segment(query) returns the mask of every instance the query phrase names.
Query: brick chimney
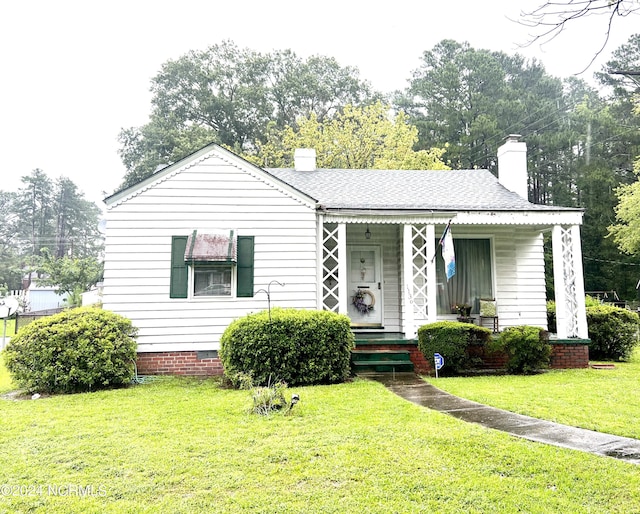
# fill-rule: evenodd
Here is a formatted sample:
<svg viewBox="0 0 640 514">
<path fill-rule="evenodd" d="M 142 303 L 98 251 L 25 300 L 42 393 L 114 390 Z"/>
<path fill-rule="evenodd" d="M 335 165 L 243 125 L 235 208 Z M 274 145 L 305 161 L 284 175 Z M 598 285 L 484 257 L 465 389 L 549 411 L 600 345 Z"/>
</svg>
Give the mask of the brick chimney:
<svg viewBox="0 0 640 514">
<path fill-rule="evenodd" d="M 507 137 L 505 143 L 497 150 L 498 164 L 498 179 L 501 184 L 509 190 L 520 195 L 523 199 L 528 199 L 527 170 L 527 152 L 526 143 L 519 141 L 520 135 L 512 134 Z"/>
<path fill-rule="evenodd" d="M 295 149 L 294 156 L 294 167 L 296 171 L 316 171 L 316 153 L 315 149 L 309 148 L 299 148 Z"/>
</svg>

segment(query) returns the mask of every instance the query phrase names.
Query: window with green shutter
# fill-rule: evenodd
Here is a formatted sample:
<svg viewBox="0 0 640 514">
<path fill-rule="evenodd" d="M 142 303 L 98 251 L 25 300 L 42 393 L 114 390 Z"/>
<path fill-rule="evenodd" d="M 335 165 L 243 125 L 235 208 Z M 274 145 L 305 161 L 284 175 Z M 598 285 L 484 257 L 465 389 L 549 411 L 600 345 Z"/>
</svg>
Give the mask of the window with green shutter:
<svg viewBox="0 0 640 514">
<path fill-rule="evenodd" d="M 195 231 L 191 236 L 173 236 L 172 241 L 170 288 L 170 298 L 189 298 L 189 273 L 191 268 L 193 289 L 192 293 L 193 297 L 208 296 L 230 296 L 233 271 L 235 267 L 236 297 L 253 297 L 254 281 L 254 236 L 237 236 L 237 257 L 230 257 L 223 262 L 207 261 L 201 256 L 199 261 L 192 258 L 193 248 L 187 251 L 191 237 L 192 248 L 197 235 Z M 230 255 L 235 254 L 236 248 L 229 246 Z M 204 256 L 208 259 L 212 259 L 217 256 L 211 254 Z M 232 230 L 230 241 L 234 241 Z M 214 247 L 209 246 L 209 251 Z"/>
<path fill-rule="evenodd" d="M 171 263 L 170 292 L 170 298 L 188 298 L 188 267 L 185 261 L 185 253 L 188 236 L 172 236 Z"/>
<path fill-rule="evenodd" d="M 237 241 L 237 297 L 253 297 L 254 281 L 254 236 L 238 236 Z"/>
</svg>

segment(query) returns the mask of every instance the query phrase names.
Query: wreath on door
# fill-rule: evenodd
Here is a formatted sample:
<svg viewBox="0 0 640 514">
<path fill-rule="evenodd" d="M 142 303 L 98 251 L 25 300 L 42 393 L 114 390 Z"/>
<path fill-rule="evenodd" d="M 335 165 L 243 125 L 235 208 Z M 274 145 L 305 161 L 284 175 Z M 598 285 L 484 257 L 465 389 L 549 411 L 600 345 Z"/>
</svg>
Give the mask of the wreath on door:
<svg viewBox="0 0 640 514">
<path fill-rule="evenodd" d="M 375 298 L 371 291 L 364 289 L 360 289 L 355 292 L 352 298 L 352 304 L 360 314 L 367 314 L 373 310 L 375 303 Z"/>
</svg>

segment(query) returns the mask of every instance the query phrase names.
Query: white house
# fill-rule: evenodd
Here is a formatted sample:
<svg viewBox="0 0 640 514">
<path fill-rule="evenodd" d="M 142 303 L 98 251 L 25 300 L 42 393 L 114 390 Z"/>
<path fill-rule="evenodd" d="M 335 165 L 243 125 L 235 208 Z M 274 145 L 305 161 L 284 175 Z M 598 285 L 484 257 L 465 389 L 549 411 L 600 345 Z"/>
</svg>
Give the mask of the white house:
<svg viewBox="0 0 640 514">
<path fill-rule="evenodd" d="M 348 314 L 355 330 L 412 339 L 421 324 L 456 317 L 450 306 L 463 301 L 472 305 L 472 316 L 477 317 L 480 298 L 496 299 L 500 328 L 517 325 L 547 326 L 542 234 L 552 232 L 558 339 L 587 339 L 580 234 L 582 210 L 538 205 L 527 202 L 526 145 L 511 136 L 498 151 L 499 178 L 484 170 L 440 171 L 316 169 L 314 150 L 297 151 L 295 169 L 262 169 L 213 143 L 131 187 L 108 197 L 103 307 L 129 317 L 139 329 L 139 366 L 148 372 L 215 373 L 221 370 L 217 354 L 221 334 L 232 320 L 267 307 L 267 290 L 273 306 L 330 310 Z M 449 221 L 454 241 L 457 274 L 447 282 L 437 242 Z"/>
</svg>

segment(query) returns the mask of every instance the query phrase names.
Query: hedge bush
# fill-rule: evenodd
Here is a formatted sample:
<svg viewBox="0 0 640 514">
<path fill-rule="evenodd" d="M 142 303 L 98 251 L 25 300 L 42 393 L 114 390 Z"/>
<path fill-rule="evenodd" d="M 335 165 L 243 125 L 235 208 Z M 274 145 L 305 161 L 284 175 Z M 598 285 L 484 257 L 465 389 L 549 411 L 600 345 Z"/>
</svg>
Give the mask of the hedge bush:
<svg viewBox="0 0 640 514">
<path fill-rule="evenodd" d="M 548 328 L 549 332 L 553 333 L 557 333 L 556 312 L 556 305 L 555 301 L 548 300 L 547 303 L 547 314 Z M 593 297 L 589 295 L 585 295 L 585 307 L 588 308 L 594 306 L 598 306 L 602 304 L 598 299 Z"/>
<path fill-rule="evenodd" d="M 5 364 L 18 385 L 30 392 L 59 393 L 79 392 L 117 386 L 130 383 L 134 375 L 134 364 L 136 356 L 136 331 L 130 320 L 112 312 L 90 307 L 84 307 L 61 312 L 55 315 L 38 319 L 23 327 L 11 339 L 4 351 Z"/>
<path fill-rule="evenodd" d="M 484 347 L 491 339 L 491 333 L 489 329 L 468 323 L 442 321 L 421 326 L 418 330 L 418 347 L 434 369 L 434 353 L 438 353 L 445 359 L 445 365 L 442 370 L 441 374 L 461 373 L 478 366 L 481 362 L 481 358 L 470 355 L 469 346 Z"/>
<path fill-rule="evenodd" d="M 635 346 L 638 342 L 638 331 L 640 324 L 640 319 L 637 313 L 625 309 L 607 305 L 597 305 L 586 309 L 589 337 L 591 341 L 589 347 L 589 358 L 599 360 L 628 360 Z"/>
<path fill-rule="evenodd" d="M 529 326 L 524 325 L 520 326 L 510 327 L 501 332 L 498 339 L 498 347 L 506 353 L 508 359 L 506 365 L 507 371 L 511 373 L 523 373 L 528 374 L 549 367 L 552 350 L 552 346 L 549 342 L 549 332 L 539 327 Z"/>
<path fill-rule="evenodd" d="M 354 346 L 354 338 L 348 317 L 327 311 L 319 311 L 275 308 L 271 310 L 271 320 L 267 311 L 251 314 L 233 321 L 222 334 L 219 354 L 227 376 L 233 383 L 238 373 L 249 373 L 256 385 L 264 385 L 278 380 L 291 385 L 300 385 L 343 382 L 350 374 L 350 364 L 351 350 Z"/>
</svg>

